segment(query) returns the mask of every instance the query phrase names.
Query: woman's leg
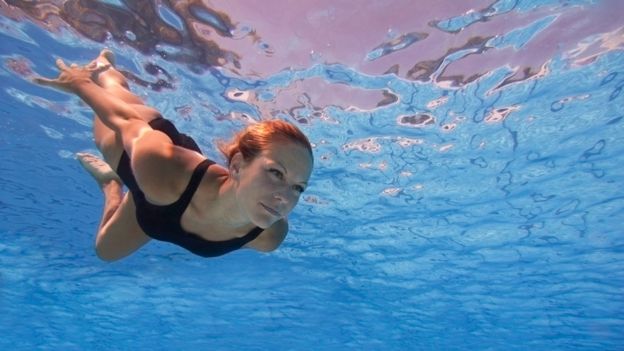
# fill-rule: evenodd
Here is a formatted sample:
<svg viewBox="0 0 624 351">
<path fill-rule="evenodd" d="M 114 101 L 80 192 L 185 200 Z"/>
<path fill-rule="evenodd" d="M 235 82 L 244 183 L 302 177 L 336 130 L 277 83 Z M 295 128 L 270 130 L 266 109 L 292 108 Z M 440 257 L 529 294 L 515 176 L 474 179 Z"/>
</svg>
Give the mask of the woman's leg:
<svg viewBox="0 0 624 351">
<path fill-rule="evenodd" d="M 78 154 L 78 159 L 83 167 L 91 174 L 102 190 L 105 199 L 103 212 L 96 236 L 96 251 L 99 257 L 107 261 L 112 261 L 125 257 L 138 249 L 149 241 L 149 237 L 142 231 L 136 220 L 134 203 L 129 193 L 123 194 L 121 181 L 113 169 L 117 167 L 120 158 L 124 150 L 121 141 L 111 129 L 105 126 L 99 117 L 95 114 L 93 128 L 93 132 L 96 146 L 103 155 L 104 161 L 91 154 Z M 92 64 L 112 65 L 109 69 L 99 74 L 97 83 L 109 93 L 121 99 L 134 107 L 147 122 L 161 115 L 156 110 L 145 105 L 141 99 L 130 91 L 125 77 L 113 67 L 114 61 L 112 52 L 104 49 Z"/>
<path fill-rule="evenodd" d="M 114 66 L 114 58 L 113 53 L 109 50 L 105 49 L 100 54 L 91 64 L 104 65 L 110 65 L 110 68 L 99 74 L 97 78 L 97 83 L 109 93 L 124 101 L 134 108 L 144 119 L 146 123 L 162 115 L 155 109 L 145 105 L 141 98 L 131 92 L 126 79 Z M 115 170 L 123 151 L 123 146 L 120 139 L 116 136 L 115 132 L 106 126 L 97 115 L 94 116 L 93 132 L 95 143 L 102 154 L 106 162 Z"/>
<path fill-rule="evenodd" d="M 135 206 L 129 193 L 123 194 L 121 180 L 106 162 L 93 155 L 85 153 L 78 153 L 78 159 L 82 165 L 98 183 L 104 195 L 104 207 L 101 220 L 97 230 L 96 239 L 96 254 L 105 261 L 113 261 L 125 257 L 138 249 L 151 239 L 143 233 L 136 220 L 135 213 Z"/>
</svg>

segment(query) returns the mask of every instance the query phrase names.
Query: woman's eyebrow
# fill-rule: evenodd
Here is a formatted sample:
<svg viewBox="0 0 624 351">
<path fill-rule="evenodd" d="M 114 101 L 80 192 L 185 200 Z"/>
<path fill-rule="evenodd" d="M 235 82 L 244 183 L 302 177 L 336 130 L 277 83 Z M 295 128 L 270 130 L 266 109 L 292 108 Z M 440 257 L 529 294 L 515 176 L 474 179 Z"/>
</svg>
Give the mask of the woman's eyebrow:
<svg viewBox="0 0 624 351">
<path fill-rule="evenodd" d="M 284 170 L 284 173 L 287 174 L 288 174 L 287 168 L 279 161 L 277 160 L 274 161 L 281 166 Z M 297 183 L 300 183 L 306 186 L 307 188 L 308 183 L 305 181 L 301 181 Z"/>
<path fill-rule="evenodd" d="M 285 174 L 288 174 L 287 168 L 279 161 L 277 160 L 274 161 L 279 164 L 284 170 Z"/>
</svg>

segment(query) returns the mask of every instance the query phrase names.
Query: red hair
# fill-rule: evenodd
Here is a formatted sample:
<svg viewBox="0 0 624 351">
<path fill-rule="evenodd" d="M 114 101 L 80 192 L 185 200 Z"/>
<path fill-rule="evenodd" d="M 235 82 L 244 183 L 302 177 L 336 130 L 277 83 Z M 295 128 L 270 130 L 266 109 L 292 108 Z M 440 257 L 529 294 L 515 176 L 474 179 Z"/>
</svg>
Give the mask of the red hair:
<svg viewBox="0 0 624 351">
<path fill-rule="evenodd" d="M 271 144 L 278 140 L 294 142 L 304 147 L 308 150 L 311 157 L 313 158 L 311 145 L 308 139 L 299 128 L 287 121 L 277 120 L 266 120 L 252 124 L 236 134 L 229 142 L 219 142 L 217 146 L 226 159 L 228 166 L 236 153 L 240 152 L 247 163 L 256 157 Z"/>
</svg>

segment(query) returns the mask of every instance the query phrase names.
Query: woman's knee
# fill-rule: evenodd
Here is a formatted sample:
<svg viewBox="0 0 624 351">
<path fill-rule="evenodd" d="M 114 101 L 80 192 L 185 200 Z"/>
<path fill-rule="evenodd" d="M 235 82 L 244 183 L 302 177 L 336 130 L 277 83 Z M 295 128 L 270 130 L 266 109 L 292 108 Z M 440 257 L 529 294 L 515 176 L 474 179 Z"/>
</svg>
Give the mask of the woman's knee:
<svg viewBox="0 0 624 351">
<path fill-rule="evenodd" d="M 98 233 L 95 244 L 95 251 L 97 256 L 102 260 L 108 262 L 116 261 L 124 258 L 135 252 L 149 241 L 149 237 L 139 232 L 129 230 L 121 232 Z"/>
<path fill-rule="evenodd" d="M 129 254 L 128 250 L 124 249 L 125 243 L 120 240 L 115 238 L 111 235 L 106 235 L 107 233 L 101 230 L 97 234 L 95 242 L 95 251 L 97 256 L 102 260 L 107 262 L 111 262 L 119 260 L 125 257 Z"/>
</svg>

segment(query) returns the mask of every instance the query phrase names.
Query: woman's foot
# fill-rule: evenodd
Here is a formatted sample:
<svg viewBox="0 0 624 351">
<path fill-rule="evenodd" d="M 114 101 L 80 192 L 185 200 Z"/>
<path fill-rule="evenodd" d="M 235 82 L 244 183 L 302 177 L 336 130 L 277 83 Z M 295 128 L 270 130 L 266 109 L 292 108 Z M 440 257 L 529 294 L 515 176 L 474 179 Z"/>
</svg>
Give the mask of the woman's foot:
<svg viewBox="0 0 624 351">
<path fill-rule="evenodd" d="M 103 88 L 112 88 L 121 87 L 128 90 L 128 85 L 125 77 L 120 72 L 115 69 L 115 62 L 116 62 L 114 54 L 111 50 L 104 48 L 96 58 L 87 65 L 87 67 L 98 68 L 102 69 L 96 77 L 94 77 L 94 81 Z"/>
<path fill-rule="evenodd" d="M 77 159 L 88 173 L 93 177 L 101 188 L 103 188 L 107 185 L 112 183 L 123 184 L 119 177 L 106 162 L 94 155 L 87 153 L 77 153 Z"/>
<path fill-rule="evenodd" d="M 107 65 L 115 66 L 115 58 L 114 53 L 110 50 L 106 48 L 99 53 L 99 54 L 97 58 L 92 61 L 89 65 L 94 65 L 98 66 Z"/>
</svg>

